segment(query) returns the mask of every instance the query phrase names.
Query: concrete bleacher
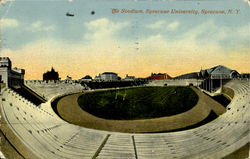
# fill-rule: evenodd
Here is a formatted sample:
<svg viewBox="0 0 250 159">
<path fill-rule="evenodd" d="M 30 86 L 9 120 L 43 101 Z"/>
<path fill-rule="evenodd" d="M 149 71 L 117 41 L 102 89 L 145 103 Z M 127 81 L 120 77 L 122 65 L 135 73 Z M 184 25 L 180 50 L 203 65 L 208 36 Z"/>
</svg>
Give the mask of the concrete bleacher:
<svg viewBox="0 0 250 159">
<path fill-rule="evenodd" d="M 1 129 L 5 134 L 9 131 L 13 132 L 16 137 L 9 139 L 13 146 L 17 146 L 17 150 L 24 156 L 28 156 L 29 153 L 33 153 L 38 158 L 42 158 L 46 159 L 51 158 L 55 159 L 59 158 L 76 159 L 80 158 L 121 159 L 130 159 L 134 158 L 138 159 L 157 158 L 161 159 L 182 158 L 222 158 L 237 150 L 249 142 L 249 123 L 250 115 L 249 110 L 250 102 L 249 95 L 250 85 L 248 81 L 232 80 L 224 86 L 234 90 L 235 94 L 233 99 L 227 107 L 227 111 L 212 122 L 194 129 L 176 132 L 162 133 L 120 133 L 104 131 L 89 129 L 71 124 L 64 121 L 57 116 L 51 107 L 51 100 L 42 104 L 38 107 L 9 88 L 5 88 L 1 93 L 1 110 L 2 120 L 7 124 L 2 124 Z M 58 95 L 67 94 L 72 92 L 83 91 L 77 88 L 62 84 L 63 86 L 54 87 L 57 89 L 46 94 L 47 98 L 51 99 Z M 27 148 L 28 152 L 22 152 L 24 147 L 18 147 L 15 140 L 19 140 Z M 45 92 L 46 88 L 38 87 L 41 93 Z M 60 92 L 56 92 L 62 88 L 65 89 Z"/>
<path fill-rule="evenodd" d="M 202 80 L 192 79 L 173 79 L 169 80 L 153 80 L 147 84 L 145 85 L 150 86 L 167 86 L 165 85 L 170 86 L 189 86 L 191 83 L 193 86 L 197 86 L 200 85 L 202 82 Z"/>
<path fill-rule="evenodd" d="M 2 113 L 4 114 L 4 118 L 8 124 L 10 128 L 15 134 L 33 153 L 42 158 L 85 158 L 91 158 L 101 143 L 105 135 L 98 132 L 94 132 L 89 130 L 83 131 L 80 127 L 69 124 L 60 119 L 55 115 L 51 115 L 48 111 L 35 106 L 35 105 L 26 100 L 21 98 L 14 95 L 16 93 L 9 89 L 4 92 L 2 96 Z M 86 152 L 82 151 L 85 147 Z M 83 142 L 79 142 L 82 140 Z"/>
<path fill-rule="evenodd" d="M 26 80 L 25 83 L 26 87 L 27 86 L 43 97 L 47 99 L 47 100 L 53 97 L 53 96 L 58 95 L 69 92 L 80 92 L 84 90 L 85 88 L 85 87 L 78 83 L 63 81 L 50 81 L 32 80 Z"/>
</svg>

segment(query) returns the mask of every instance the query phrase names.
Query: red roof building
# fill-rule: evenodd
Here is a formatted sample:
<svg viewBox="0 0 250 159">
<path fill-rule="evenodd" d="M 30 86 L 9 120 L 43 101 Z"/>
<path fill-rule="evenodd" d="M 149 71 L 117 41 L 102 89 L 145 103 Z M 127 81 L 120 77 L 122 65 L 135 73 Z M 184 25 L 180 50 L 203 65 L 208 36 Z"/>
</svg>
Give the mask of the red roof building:
<svg viewBox="0 0 250 159">
<path fill-rule="evenodd" d="M 171 79 L 171 78 L 168 74 L 164 73 L 160 73 L 156 74 L 157 73 L 152 73 L 150 79 L 153 80 L 164 80 Z"/>
</svg>

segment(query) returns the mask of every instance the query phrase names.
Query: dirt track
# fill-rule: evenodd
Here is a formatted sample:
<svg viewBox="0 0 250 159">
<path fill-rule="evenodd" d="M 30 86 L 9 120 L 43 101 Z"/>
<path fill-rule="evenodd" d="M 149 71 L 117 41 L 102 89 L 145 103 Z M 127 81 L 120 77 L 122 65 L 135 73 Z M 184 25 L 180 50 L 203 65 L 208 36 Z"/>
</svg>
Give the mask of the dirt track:
<svg viewBox="0 0 250 159">
<path fill-rule="evenodd" d="M 195 88 L 191 88 L 196 92 L 199 97 L 197 104 L 193 108 L 186 112 L 180 114 L 167 117 L 156 118 L 152 119 L 138 120 L 109 120 L 101 118 L 96 117 L 81 109 L 77 102 L 78 97 L 84 93 L 74 94 L 64 97 L 58 101 L 57 108 L 59 115 L 65 120 L 71 123 L 89 128 L 99 129 L 104 130 L 110 131 L 127 132 L 153 132 L 166 131 L 178 129 L 193 125 L 205 119 L 209 114 L 212 109 L 217 115 L 219 115 L 225 112 L 225 108 L 220 104 L 209 97 L 197 89 Z"/>
</svg>

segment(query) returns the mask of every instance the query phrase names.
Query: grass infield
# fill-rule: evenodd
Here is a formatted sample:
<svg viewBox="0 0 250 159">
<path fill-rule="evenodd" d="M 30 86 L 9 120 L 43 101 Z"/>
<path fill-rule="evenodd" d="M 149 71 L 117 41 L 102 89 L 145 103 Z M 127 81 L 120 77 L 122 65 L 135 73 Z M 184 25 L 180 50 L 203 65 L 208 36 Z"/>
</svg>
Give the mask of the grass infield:
<svg viewBox="0 0 250 159">
<path fill-rule="evenodd" d="M 74 124 L 88 128 L 109 131 L 138 133 L 155 132 L 162 132 L 178 130 L 187 127 L 197 124 L 206 119 L 209 115 L 211 111 L 214 111 L 218 116 L 225 112 L 225 108 L 220 104 L 199 90 L 193 87 L 190 88 L 197 94 L 199 98 L 197 104 L 191 109 L 185 112 L 178 114 L 174 115 L 155 118 L 148 119 L 130 120 L 123 120 L 105 119 L 94 115 L 87 112 L 80 107 L 78 103 L 78 100 L 81 95 L 91 93 L 96 93 L 106 91 L 104 90 L 96 90 L 86 91 L 81 93 L 71 94 L 59 99 L 59 101 L 54 103 L 58 113 L 61 118 L 70 123 Z M 114 89 L 106 89 L 107 92 Z"/>
<path fill-rule="evenodd" d="M 78 103 L 81 108 L 89 113 L 101 118 L 119 120 L 127 120 L 146 119 L 155 118 L 174 115 L 188 111 L 196 105 L 198 101 L 198 96 L 191 88 L 187 87 L 181 87 L 170 86 L 166 87 L 147 87 L 131 88 L 115 90 L 111 90 L 89 93 L 81 95 L 78 99 Z"/>
</svg>

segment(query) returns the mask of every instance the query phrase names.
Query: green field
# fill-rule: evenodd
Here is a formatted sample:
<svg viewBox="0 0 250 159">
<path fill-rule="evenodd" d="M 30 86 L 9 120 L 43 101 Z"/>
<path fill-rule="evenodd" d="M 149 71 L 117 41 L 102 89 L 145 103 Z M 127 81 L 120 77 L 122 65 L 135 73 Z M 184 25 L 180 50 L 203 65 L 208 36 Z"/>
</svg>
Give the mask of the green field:
<svg viewBox="0 0 250 159">
<path fill-rule="evenodd" d="M 191 109 L 191 108 L 197 104 L 198 98 L 197 94 L 190 88 L 186 87 L 179 87 L 170 86 L 166 87 L 144 87 L 104 91 L 88 93 L 81 95 L 78 99 L 78 103 L 81 108 L 89 113 L 101 118 L 110 119 L 123 120 L 142 119 L 146 119 L 173 115 L 181 113 Z"/>
</svg>

